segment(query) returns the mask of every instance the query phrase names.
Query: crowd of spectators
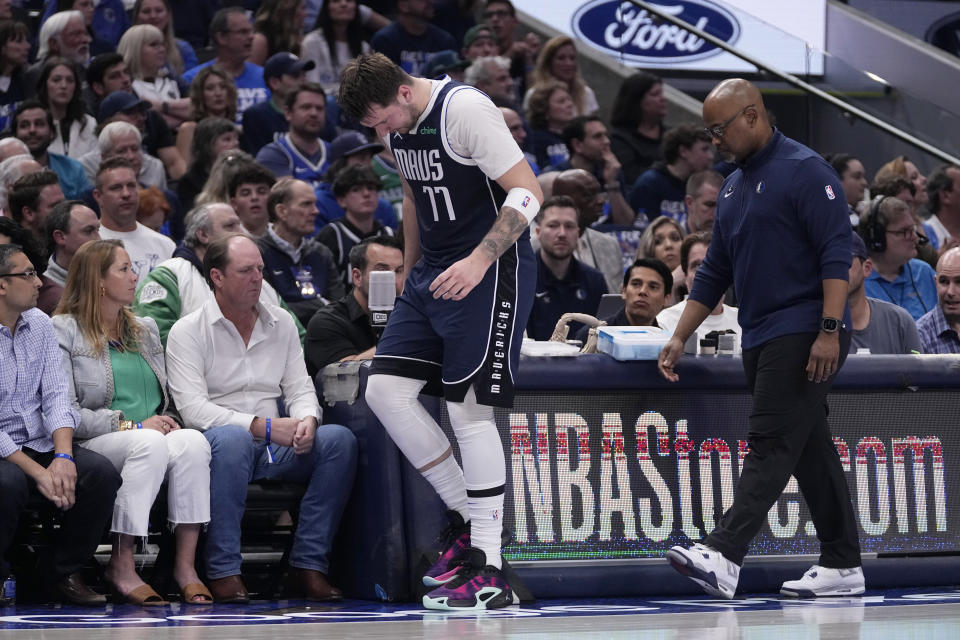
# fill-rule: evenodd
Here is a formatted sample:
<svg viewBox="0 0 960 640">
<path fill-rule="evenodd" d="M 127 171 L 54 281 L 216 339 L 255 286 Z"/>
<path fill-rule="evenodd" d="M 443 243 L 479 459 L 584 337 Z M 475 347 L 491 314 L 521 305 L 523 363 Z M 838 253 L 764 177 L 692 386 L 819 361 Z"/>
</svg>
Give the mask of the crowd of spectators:
<svg viewBox="0 0 960 640">
<path fill-rule="evenodd" d="M 232 7 L 213 0 L 104 0 L 98 3 L 52 0 L 22 7 L 0 3 L 0 418 L 0 553 L 8 548 L 30 476 L 37 491 L 60 508 L 97 502 L 62 520 L 63 551 L 43 561 L 52 592 L 69 603 L 100 603 L 77 573 L 100 539 L 88 530 L 111 530 L 115 545 L 106 577 L 123 598 L 144 605 L 165 601 L 139 578 L 133 563 L 133 540 L 145 534 L 147 511 L 163 481 L 170 483 L 168 515 L 177 537 L 175 577 L 185 602 L 242 601 L 249 597 L 239 572 L 239 523 L 249 479 L 285 476 L 308 484 L 291 561 L 304 594 L 318 600 L 340 597 L 326 579 L 328 554 L 356 463 L 356 443 L 348 429 L 320 424 L 320 407 L 311 378 L 328 363 L 372 357 L 378 338 L 368 319 L 371 271 L 391 271 L 402 290 L 404 261 L 399 227 L 403 186 L 387 145 L 341 114 L 337 101 L 340 72 L 353 57 L 376 49 L 413 74 L 451 75 L 489 95 L 541 182 L 546 197 L 531 233 L 538 264 L 536 299 L 526 334 L 544 341 L 567 311 L 598 315 L 604 296 L 619 295 L 621 305 L 601 319 L 611 324 L 673 328 L 708 246 L 723 179 L 734 168 L 713 154 L 722 131 L 686 124 L 667 129 L 663 80 L 642 70 L 624 80 L 615 95 L 598 96 L 580 70 L 576 42 L 565 35 L 544 41 L 520 28 L 510 0 L 488 0 L 472 15 L 435 11 L 432 0 L 397 0 L 394 12 L 348 0 L 265 0 Z M 960 353 L 960 167 L 944 165 L 925 177 L 905 155 L 886 162 L 869 184 L 863 162 L 845 152 L 825 157 L 840 176 L 854 231 L 849 289 L 854 349 L 880 353 Z M 705 330 L 738 333 L 736 291 L 730 291 L 704 324 Z M 210 591 L 192 569 L 201 525 L 209 522 L 205 574 Z M 601 102 L 610 107 L 609 123 L 597 115 Z"/>
</svg>

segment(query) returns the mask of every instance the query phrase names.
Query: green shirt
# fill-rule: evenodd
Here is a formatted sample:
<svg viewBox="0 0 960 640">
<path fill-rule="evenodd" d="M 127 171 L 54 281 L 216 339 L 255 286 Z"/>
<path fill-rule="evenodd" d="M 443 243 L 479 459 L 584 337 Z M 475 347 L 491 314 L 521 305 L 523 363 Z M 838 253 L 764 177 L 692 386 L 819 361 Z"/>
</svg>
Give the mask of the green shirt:
<svg viewBox="0 0 960 640">
<path fill-rule="evenodd" d="M 141 354 L 135 351 L 127 351 L 121 352 L 111 347 L 109 351 L 114 379 L 114 395 L 110 409 L 122 411 L 125 419 L 135 422 L 140 422 L 152 416 L 156 415 L 163 402 L 163 397 L 159 382 L 155 374 Z"/>
</svg>

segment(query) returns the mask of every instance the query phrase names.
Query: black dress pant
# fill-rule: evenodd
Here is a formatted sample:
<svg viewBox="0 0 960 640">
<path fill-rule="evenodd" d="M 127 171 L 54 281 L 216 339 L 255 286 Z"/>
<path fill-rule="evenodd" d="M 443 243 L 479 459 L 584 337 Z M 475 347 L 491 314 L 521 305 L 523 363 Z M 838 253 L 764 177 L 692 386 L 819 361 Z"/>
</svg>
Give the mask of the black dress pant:
<svg viewBox="0 0 960 640">
<path fill-rule="evenodd" d="M 753 396 L 753 406 L 749 421 L 749 448 L 735 493 L 733 504 L 703 543 L 720 551 L 730 561 L 741 564 L 751 541 L 764 525 L 769 510 L 780 496 L 791 475 L 795 476 L 811 514 L 821 546 L 819 565 L 832 568 L 848 568 L 861 566 L 857 525 L 846 479 L 828 426 L 826 397 L 835 376 L 819 384 L 808 381 L 805 369 L 816 333 L 805 333 L 778 337 L 743 353 L 743 363 L 749 388 Z M 840 335 L 840 369 L 849 350 L 850 334 L 844 331 Z"/>
<path fill-rule="evenodd" d="M 56 513 L 60 524 L 52 543 L 52 547 L 41 559 L 41 570 L 47 580 L 55 582 L 79 570 L 90 560 L 110 522 L 117 490 L 121 484 L 121 477 L 109 460 L 94 452 L 76 446 L 72 453 L 77 468 L 76 501 L 73 507 L 66 511 L 60 511 L 44 499 L 50 513 Z M 0 460 L 0 555 L 6 555 L 13 539 L 22 513 L 31 494 L 40 495 L 36 485 L 18 466 L 6 460 Z M 38 452 L 24 448 L 23 452 L 46 468 L 54 458 L 54 452 Z M 0 575 L 6 571 L 0 562 Z"/>
</svg>

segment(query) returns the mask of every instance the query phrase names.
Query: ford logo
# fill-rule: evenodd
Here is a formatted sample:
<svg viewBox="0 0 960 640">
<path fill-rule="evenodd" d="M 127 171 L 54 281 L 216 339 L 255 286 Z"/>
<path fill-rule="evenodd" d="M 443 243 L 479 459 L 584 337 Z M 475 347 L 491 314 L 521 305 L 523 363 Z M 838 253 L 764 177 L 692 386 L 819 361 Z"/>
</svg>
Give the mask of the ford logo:
<svg viewBox="0 0 960 640">
<path fill-rule="evenodd" d="M 575 35 L 595 47 L 618 56 L 625 61 L 641 64 L 683 62 L 702 59 L 721 53 L 721 49 L 687 31 L 665 21 L 632 3 L 619 0 L 592 0 L 578 9 L 572 17 L 572 30 Z M 735 17 L 726 9 L 708 0 L 662 0 L 652 3 L 668 14 L 679 18 L 731 44 L 739 39 L 740 27 Z"/>
</svg>

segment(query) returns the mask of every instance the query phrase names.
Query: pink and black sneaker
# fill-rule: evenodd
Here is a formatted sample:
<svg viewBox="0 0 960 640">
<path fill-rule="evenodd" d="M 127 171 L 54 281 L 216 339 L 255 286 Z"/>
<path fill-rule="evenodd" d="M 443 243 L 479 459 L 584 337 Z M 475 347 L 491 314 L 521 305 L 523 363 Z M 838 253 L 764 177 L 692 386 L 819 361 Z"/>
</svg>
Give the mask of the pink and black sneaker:
<svg viewBox="0 0 960 640">
<path fill-rule="evenodd" d="M 442 549 L 440 557 L 431 565 L 422 578 L 423 584 L 428 587 L 437 587 L 450 581 L 456 574 L 460 567 L 458 560 L 470 546 L 470 528 L 469 523 L 464 523 L 461 514 L 450 509 L 447 513 L 449 523 L 438 539 L 438 546 Z"/>
<path fill-rule="evenodd" d="M 424 608 L 439 610 L 485 610 L 505 607 L 519 602 L 503 575 L 502 571 L 491 565 L 487 565 L 484 551 L 470 547 L 460 558 L 458 567 L 451 569 L 452 577 L 444 584 L 435 588 L 421 598 Z"/>
</svg>

